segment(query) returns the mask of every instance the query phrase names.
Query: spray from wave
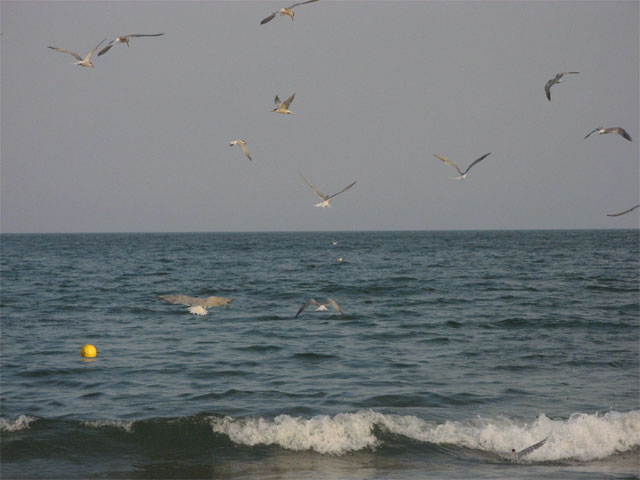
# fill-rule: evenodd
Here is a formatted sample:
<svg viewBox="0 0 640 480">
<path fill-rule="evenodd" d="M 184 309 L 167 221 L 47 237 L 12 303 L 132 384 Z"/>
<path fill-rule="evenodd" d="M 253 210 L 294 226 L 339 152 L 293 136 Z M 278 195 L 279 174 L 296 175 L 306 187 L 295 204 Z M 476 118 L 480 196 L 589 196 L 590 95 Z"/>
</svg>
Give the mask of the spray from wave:
<svg viewBox="0 0 640 480">
<path fill-rule="evenodd" d="M 36 418 L 25 415 L 19 415 L 16 419 L 12 420 L 5 418 L 0 418 L 0 432 L 14 432 L 26 429 L 28 429 L 30 424 L 34 422 Z"/>
<path fill-rule="evenodd" d="M 260 445 L 276 445 L 289 450 L 297 451 L 310 450 L 323 454 L 342 455 L 352 451 L 378 447 L 383 443 L 375 434 L 376 427 L 382 431 L 402 436 L 418 442 L 451 445 L 495 453 L 501 456 L 508 456 L 512 449 L 520 450 L 548 436 L 546 444 L 526 457 L 526 461 L 550 461 L 566 459 L 585 461 L 600 459 L 640 447 L 640 411 L 599 413 L 593 414 L 577 413 L 567 419 L 553 420 L 542 414 L 531 424 L 505 417 L 489 418 L 478 418 L 466 421 L 448 421 L 439 424 L 423 420 L 417 417 L 388 414 L 367 410 L 354 413 L 343 413 L 332 416 L 318 416 L 308 419 L 281 415 L 271 420 L 263 418 L 210 417 L 213 432 L 226 435 L 235 443 L 249 446 Z"/>
</svg>

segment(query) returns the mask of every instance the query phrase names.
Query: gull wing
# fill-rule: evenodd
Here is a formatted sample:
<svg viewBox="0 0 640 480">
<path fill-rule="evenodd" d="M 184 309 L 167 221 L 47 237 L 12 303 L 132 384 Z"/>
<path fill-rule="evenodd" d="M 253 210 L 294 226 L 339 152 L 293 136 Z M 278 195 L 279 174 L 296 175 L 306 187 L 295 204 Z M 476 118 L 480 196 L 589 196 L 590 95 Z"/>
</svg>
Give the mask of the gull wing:
<svg viewBox="0 0 640 480">
<path fill-rule="evenodd" d="M 274 101 L 275 105 L 279 107 L 283 104 L 282 103 L 279 98 L 278 95 L 276 95 Z"/>
<path fill-rule="evenodd" d="M 457 164 L 450 160 L 445 157 L 441 156 L 437 154 L 434 154 L 435 158 L 436 157 L 442 161 L 452 166 L 457 170 L 460 175 L 464 175 L 464 174 L 460 169 Z"/>
<path fill-rule="evenodd" d="M 239 145 L 246 156 L 251 162 L 252 160 L 252 159 L 249 151 L 246 145 L 246 142 L 242 142 L 244 143 L 239 143 Z"/>
<path fill-rule="evenodd" d="M 220 306 L 224 306 L 230 303 L 233 299 L 225 297 L 210 296 L 203 299 L 200 298 L 194 299 L 198 301 L 198 305 L 200 305 L 207 308 Z"/>
<path fill-rule="evenodd" d="M 332 299 L 331 298 L 327 298 L 327 303 L 340 313 L 341 313 L 344 318 L 345 315 L 344 313 L 338 304 Z"/>
<path fill-rule="evenodd" d="M 603 127 L 598 127 L 596 128 L 587 134 L 584 138 L 585 139 L 587 138 L 594 133 L 600 130 Z"/>
<path fill-rule="evenodd" d="M 466 174 L 473 166 L 481 161 L 489 155 L 492 153 L 488 153 L 484 155 L 477 159 L 469 165 L 469 167 L 465 170 L 464 174 Z"/>
<path fill-rule="evenodd" d="M 293 93 L 289 98 L 282 103 L 282 107 L 288 109 L 288 108 L 290 104 L 293 100 L 295 96 L 295 93 Z"/>
<path fill-rule="evenodd" d="M 331 197 L 328 197 L 321 192 L 314 186 L 309 182 L 307 181 L 305 177 L 301 175 L 301 176 L 303 179 L 311 189 L 313 189 L 316 194 L 321 198 L 324 200 L 326 200 Z"/>
<path fill-rule="evenodd" d="M 83 59 L 80 55 L 75 52 L 74 52 L 64 49 L 56 47 L 48 46 L 50 49 L 70 54 L 80 61 L 84 60 Z"/>
<path fill-rule="evenodd" d="M 94 49 L 89 52 L 85 58 L 87 60 L 95 53 L 103 42 L 106 41 L 106 38 L 105 38 L 94 47 Z"/>
<path fill-rule="evenodd" d="M 160 299 L 166 302 L 173 304 L 183 304 L 188 306 L 201 305 L 201 299 L 196 298 L 185 295 L 180 294 L 178 295 L 163 295 L 159 296 Z"/>
<path fill-rule="evenodd" d="M 306 301 L 298 311 L 295 316 L 295 318 L 299 318 L 298 317 L 308 306 L 313 305 L 319 305 L 319 304 L 315 299 L 311 299 L 307 301 Z"/>
<path fill-rule="evenodd" d="M 614 217 L 623 215 L 631 212 L 639 207 L 640 207 L 640 204 L 639 204 L 632 207 L 631 208 L 621 212 L 613 214 L 607 214 L 607 216 Z"/>
<path fill-rule="evenodd" d="M 155 37 L 164 35 L 164 33 L 160 33 L 156 34 L 131 34 L 124 36 L 129 38 L 144 37 Z"/>
<path fill-rule="evenodd" d="M 352 187 L 358 181 L 355 181 L 349 185 L 338 192 L 334 194 L 327 197 L 327 199 L 330 199 L 342 193 Z"/>
<path fill-rule="evenodd" d="M 616 133 L 617 133 L 627 140 L 632 141 L 632 140 L 629 134 L 621 127 L 615 127 L 611 130 L 613 131 Z"/>
<path fill-rule="evenodd" d="M 547 97 L 550 102 L 551 99 L 550 94 L 550 90 L 551 86 L 558 82 L 557 81 L 554 77 L 554 79 L 551 79 L 546 83 L 545 88 L 545 92 Z"/>
<path fill-rule="evenodd" d="M 279 12 L 277 11 L 275 12 L 274 12 L 270 15 L 262 20 L 260 23 L 261 24 L 265 24 L 272 20 L 276 15 Z"/>
<path fill-rule="evenodd" d="M 288 7 L 287 8 L 291 9 L 297 6 L 306 4 L 311 3 L 318 1 L 319 0 L 309 0 L 297 3 L 296 3 Z"/>
<path fill-rule="evenodd" d="M 104 54 L 109 51 L 112 47 L 113 45 L 113 41 L 112 41 L 105 47 L 101 50 L 99 51 L 97 55 L 100 56 Z"/>
<path fill-rule="evenodd" d="M 516 453 L 517 457 L 523 457 L 543 446 L 548 438 L 548 436 L 541 441 L 526 448 Z"/>
</svg>

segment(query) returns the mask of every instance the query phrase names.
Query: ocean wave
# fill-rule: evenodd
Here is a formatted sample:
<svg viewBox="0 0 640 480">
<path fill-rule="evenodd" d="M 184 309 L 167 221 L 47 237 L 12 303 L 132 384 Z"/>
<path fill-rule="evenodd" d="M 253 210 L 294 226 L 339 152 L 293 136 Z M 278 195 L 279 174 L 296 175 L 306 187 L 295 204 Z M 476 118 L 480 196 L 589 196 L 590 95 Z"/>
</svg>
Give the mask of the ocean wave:
<svg viewBox="0 0 640 480">
<path fill-rule="evenodd" d="M 101 420 L 85 421 L 81 423 L 86 426 L 92 428 L 99 429 L 105 427 L 116 428 L 124 431 L 128 433 L 132 433 L 134 421 L 121 420 L 117 419 L 111 420 Z"/>
<path fill-rule="evenodd" d="M 440 423 L 423 420 L 417 417 L 381 413 L 370 410 L 364 410 L 353 413 L 341 413 L 334 416 L 317 416 L 307 419 L 285 415 L 278 416 L 273 419 L 255 418 L 210 417 L 210 423 L 214 432 L 225 435 L 236 444 L 251 446 L 260 445 L 276 445 L 288 450 L 299 451 L 309 450 L 324 454 L 343 455 L 350 452 L 369 448 L 374 449 L 384 444 L 384 440 L 378 437 L 375 432 L 385 432 L 405 437 L 414 441 L 439 445 L 451 445 L 493 453 L 500 457 L 509 458 L 512 449 L 519 451 L 547 437 L 546 444 L 522 460 L 540 462 L 566 460 L 591 461 L 640 448 L 640 410 L 628 412 L 578 413 L 571 415 L 568 419 L 554 420 L 541 413 L 532 424 L 506 417 L 488 418 L 477 418 L 465 421 L 447 421 Z"/>
<path fill-rule="evenodd" d="M 14 432 L 27 429 L 29 428 L 30 424 L 37 420 L 37 418 L 28 416 L 23 414 L 18 416 L 17 418 L 13 420 L 5 418 L 0 418 L 0 432 Z"/>
</svg>

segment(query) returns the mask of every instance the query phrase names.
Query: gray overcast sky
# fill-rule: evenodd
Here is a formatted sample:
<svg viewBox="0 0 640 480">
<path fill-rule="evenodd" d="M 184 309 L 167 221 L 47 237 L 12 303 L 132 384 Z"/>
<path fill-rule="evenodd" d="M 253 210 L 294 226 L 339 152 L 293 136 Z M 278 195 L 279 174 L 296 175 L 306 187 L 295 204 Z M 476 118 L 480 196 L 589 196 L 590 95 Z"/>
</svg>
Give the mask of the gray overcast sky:
<svg viewBox="0 0 640 480">
<path fill-rule="evenodd" d="M 614 219 L 606 216 L 639 203 L 639 1 L 504 2 L 360 1 L 323 1 L 295 8 L 295 22 L 281 16 L 262 26 L 260 20 L 289 1 L 39 2 L 2 0 L 1 5 L 1 232 L 223 231 L 296 230 L 584 228 L 639 228 L 640 211 Z M 76 67 L 71 56 L 45 48 L 50 45 L 86 54 L 99 40 L 126 33 L 163 33 L 162 37 L 132 39 L 130 48 L 117 44 L 106 56 L 94 57 L 95 69 Z M 486 152 L 493 152 L 461 182 L 448 181 L 455 171 L 432 156 L 438 152 L 465 167 Z M 313 208 L 318 199 L 302 181 L 299 172 L 326 194 L 335 192 L 357 179 L 356 186 L 333 200 L 333 209 Z M 623 126 L 634 139 L 631 143 L 616 135 L 583 137 L 597 126 Z M 291 116 L 272 113 L 274 95 L 284 98 L 296 91 Z M 552 89 L 552 102 L 546 99 L 543 86 L 556 72 L 580 71 Z M 229 140 L 245 138 L 255 160 L 251 164 Z"/>
</svg>

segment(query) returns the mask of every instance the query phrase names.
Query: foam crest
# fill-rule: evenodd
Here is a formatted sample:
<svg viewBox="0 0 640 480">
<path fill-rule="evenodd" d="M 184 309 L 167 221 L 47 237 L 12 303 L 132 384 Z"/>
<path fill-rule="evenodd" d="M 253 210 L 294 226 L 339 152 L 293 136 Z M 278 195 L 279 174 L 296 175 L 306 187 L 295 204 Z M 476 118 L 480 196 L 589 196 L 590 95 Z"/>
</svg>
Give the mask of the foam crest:
<svg viewBox="0 0 640 480">
<path fill-rule="evenodd" d="M 464 447 L 494 452 L 509 457 L 512 448 L 519 451 L 547 437 L 549 438 L 543 446 L 525 457 L 525 461 L 549 461 L 567 459 L 576 459 L 582 461 L 588 461 L 605 458 L 617 453 L 621 453 L 640 447 L 640 411 L 622 412 L 611 411 L 603 414 L 592 414 L 578 413 L 565 420 L 553 420 L 541 414 L 530 426 L 505 417 L 489 419 L 479 418 L 464 422 L 450 421 L 437 425 L 422 420 L 416 417 L 406 417 L 390 415 L 385 416 L 380 424 L 392 432 L 415 440 L 439 444 L 452 444 Z"/>
<path fill-rule="evenodd" d="M 214 432 L 227 435 L 234 443 L 245 445 L 277 445 L 283 448 L 296 451 L 309 450 L 324 454 L 341 455 L 351 451 L 377 447 L 382 443 L 374 434 L 375 427 L 420 442 L 451 445 L 490 452 L 512 460 L 511 449 L 519 451 L 548 437 L 546 444 L 521 459 L 525 461 L 550 461 L 566 459 L 590 461 L 640 448 L 640 411 L 596 413 L 592 414 L 578 413 L 565 420 L 553 420 L 542 414 L 531 424 L 506 417 L 488 418 L 477 418 L 465 421 L 449 421 L 438 423 L 423 420 L 417 417 L 387 414 L 367 410 L 354 413 L 343 413 L 333 416 L 318 416 L 308 419 L 281 415 L 272 420 L 261 418 L 246 418 L 218 417 L 209 419 Z"/>
<path fill-rule="evenodd" d="M 126 431 L 127 433 L 131 433 L 133 429 L 133 421 L 119 420 L 102 420 L 86 421 L 82 423 L 88 427 L 93 428 L 110 427 L 120 429 Z"/>
<path fill-rule="evenodd" d="M 28 429 L 30 424 L 36 420 L 36 418 L 25 415 L 20 415 L 14 420 L 4 418 L 0 418 L 0 432 L 13 432 Z"/>
<path fill-rule="evenodd" d="M 339 413 L 333 417 L 325 416 L 317 416 L 310 419 L 281 415 L 272 420 L 260 418 L 234 419 L 230 417 L 218 418 L 212 418 L 211 423 L 214 432 L 228 435 L 231 440 L 236 443 L 251 446 L 260 444 L 271 445 L 278 445 L 283 448 L 296 451 L 311 450 L 324 454 L 332 454 L 339 455 L 352 451 L 375 446 L 378 442 L 372 431 L 374 420 L 379 415 L 372 412 Z"/>
</svg>

